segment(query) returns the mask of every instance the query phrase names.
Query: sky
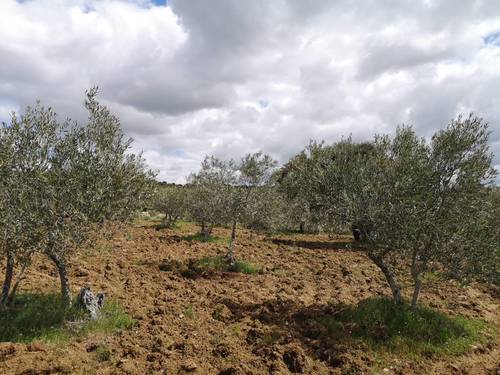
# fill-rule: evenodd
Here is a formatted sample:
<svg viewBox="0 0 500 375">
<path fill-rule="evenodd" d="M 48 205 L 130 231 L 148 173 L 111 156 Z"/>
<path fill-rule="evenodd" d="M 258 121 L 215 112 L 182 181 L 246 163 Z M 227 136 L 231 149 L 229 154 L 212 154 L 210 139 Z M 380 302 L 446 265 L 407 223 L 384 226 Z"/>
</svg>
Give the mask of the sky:
<svg viewBox="0 0 500 375">
<path fill-rule="evenodd" d="M 141 152 L 160 180 L 182 183 L 190 172 L 197 170 L 205 154 L 212 154 L 222 158 L 238 158 L 249 152 L 264 151 L 283 163 L 298 152 L 312 139 L 333 142 L 350 135 L 357 141 L 369 140 L 376 133 L 393 134 L 398 124 L 412 125 L 421 136 L 428 137 L 461 113 L 475 112 L 491 125 L 491 150 L 496 154 L 494 164 L 500 169 L 500 1 L 496 0 L 335 0 L 212 0 L 0 0 L 0 120 L 7 121 L 12 111 L 20 112 L 38 100 L 53 107 L 62 116 L 84 121 L 86 116 L 83 106 L 85 89 L 99 85 L 101 101 L 119 116 L 126 134 L 134 139 L 134 151 Z"/>
</svg>

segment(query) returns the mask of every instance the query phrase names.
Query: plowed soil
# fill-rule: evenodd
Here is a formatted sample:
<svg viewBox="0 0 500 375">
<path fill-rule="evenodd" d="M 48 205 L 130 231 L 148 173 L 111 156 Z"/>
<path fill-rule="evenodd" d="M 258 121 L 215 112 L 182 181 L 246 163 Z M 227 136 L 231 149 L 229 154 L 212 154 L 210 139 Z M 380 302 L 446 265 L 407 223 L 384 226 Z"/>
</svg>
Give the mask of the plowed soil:
<svg viewBox="0 0 500 375">
<path fill-rule="evenodd" d="M 382 274 L 363 253 L 348 248 L 349 238 L 330 239 L 321 235 L 283 235 L 270 237 L 241 230 L 235 249 L 237 257 L 264 267 L 265 273 L 253 275 L 226 273 L 193 279 L 185 278 L 173 272 L 160 270 L 160 265 L 167 260 L 183 260 L 216 254 L 224 249 L 224 245 L 183 241 L 182 235 L 196 232 L 196 227 L 188 225 L 182 230 L 157 230 L 147 225 L 131 225 L 96 244 L 98 255 L 83 252 L 73 261 L 70 272 L 73 291 L 77 292 L 81 286 L 88 285 L 118 300 L 138 323 L 134 328 L 116 335 L 91 335 L 85 339 L 75 340 L 63 348 L 43 343 L 0 343 L 0 374 L 47 374 L 64 373 L 87 374 L 289 374 L 293 372 L 308 374 L 369 374 L 374 373 L 413 374 L 500 374 L 500 344 L 497 340 L 486 346 L 474 347 L 459 357 L 406 359 L 393 357 L 390 363 L 383 363 L 365 346 L 332 349 L 317 340 L 310 318 L 340 304 L 353 304 L 370 297 L 390 294 Z M 421 303 L 448 313 L 483 319 L 495 325 L 500 321 L 500 301 L 498 291 L 479 284 L 463 287 L 451 282 L 427 283 L 422 292 Z M 59 290 L 57 274 L 50 263 L 41 258 L 36 261 L 20 291 L 47 292 Z M 104 343 L 111 351 L 111 359 L 100 363 L 91 348 Z M 228 230 L 217 228 L 216 235 L 227 236 Z"/>
</svg>

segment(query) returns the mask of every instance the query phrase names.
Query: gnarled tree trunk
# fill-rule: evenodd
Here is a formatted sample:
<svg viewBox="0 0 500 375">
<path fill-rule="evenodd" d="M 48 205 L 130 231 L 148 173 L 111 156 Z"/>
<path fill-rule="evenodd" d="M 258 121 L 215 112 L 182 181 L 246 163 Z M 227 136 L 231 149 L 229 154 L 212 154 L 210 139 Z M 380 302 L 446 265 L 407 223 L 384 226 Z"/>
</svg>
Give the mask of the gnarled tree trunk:
<svg viewBox="0 0 500 375">
<path fill-rule="evenodd" d="M 60 280 L 61 288 L 61 295 L 63 300 L 66 305 L 71 305 L 71 292 L 68 274 L 66 265 L 65 261 L 53 252 L 49 252 L 48 256 L 54 263 L 58 271 Z"/>
<path fill-rule="evenodd" d="M 395 278 L 394 274 L 391 269 L 387 266 L 381 257 L 372 254 L 368 254 L 369 258 L 378 266 L 384 275 L 392 291 L 393 297 L 394 302 L 399 303 L 403 302 L 401 291 L 401 287 Z"/>
<path fill-rule="evenodd" d="M 16 280 L 8 297 L 7 304 L 11 305 L 14 299 L 20 284 L 26 277 L 26 272 L 28 268 L 28 263 L 24 263 L 21 270 L 17 276 Z"/>
<path fill-rule="evenodd" d="M 422 282 L 420 276 L 423 270 L 425 269 L 426 263 L 421 264 L 421 267 L 418 266 L 417 254 L 415 252 L 413 255 L 411 270 L 411 274 L 414 282 L 414 289 L 411 304 L 411 308 L 415 309 L 417 305 L 420 292 L 422 286 Z"/>
</svg>

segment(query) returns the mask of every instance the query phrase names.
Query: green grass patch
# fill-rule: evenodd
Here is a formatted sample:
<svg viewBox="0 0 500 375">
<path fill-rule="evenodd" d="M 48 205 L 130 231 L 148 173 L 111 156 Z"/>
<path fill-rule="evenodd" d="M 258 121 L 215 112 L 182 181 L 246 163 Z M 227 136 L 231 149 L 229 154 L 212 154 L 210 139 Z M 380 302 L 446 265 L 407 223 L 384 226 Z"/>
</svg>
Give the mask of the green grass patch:
<svg viewBox="0 0 500 375">
<path fill-rule="evenodd" d="M 96 352 L 96 357 L 99 363 L 100 362 L 105 362 L 110 360 L 111 358 L 111 352 L 107 346 L 103 344 L 100 344 L 96 349 L 95 354 Z"/>
<path fill-rule="evenodd" d="M 330 335 L 340 338 L 347 337 L 367 343 L 373 348 L 414 357 L 427 356 L 436 354 L 449 355 L 459 354 L 466 351 L 474 344 L 486 341 L 485 333 L 487 328 L 492 329 L 484 321 L 469 319 L 462 317 L 451 317 L 432 309 L 420 306 L 413 310 L 408 304 L 394 304 L 392 300 L 384 298 L 379 298 L 361 301 L 357 306 L 347 306 L 335 314 L 322 316 L 317 320 L 326 328 Z"/>
<path fill-rule="evenodd" d="M 197 234 L 185 235 L 187 236 L 182 236 L 181 239 L 182 240 L 189 242 L 195 242 L 212 243 L 223 244 L 227 244 L 229 243 L 229 239 L 225 237 L 211 236 L 213 235 L 207 236 L 200 233 L 195 233 Z"/>
<path fill-rule="evenodd" d="M 262 267 L 254 265 L 248 262 L 244 261 L 238 261 L 232 266 L 229 265 L 223 256 L 215 256 L 211 257 L 204 257 L 200 259 L 196 262 L 196 267 L 197 267 L 203 270 L 204 269 L 212 270 L 222 272 L 232 272 L 248 274 L 259 274 L 263 273 Z"/>
<path fill-rule="evenodd" d="M 222 272 L 231 272 L 249 274 L 261 274 L 264 272 L 263 268 L 245 261 L 238 261 L 232 266 L 230 266 L 223 255 L 208 257 L 208 256 L 198 259 L 190 259 L 184 262 L 176 260 L 166 260 L 159 264 L 159 269 L 163 271 L 168 271 L 176 273 L 187 278 L 208 277 L 215 275 Z"/>
<path fill-rule="evenodd" d="M 84 337 L 91 332 L 106 333 L 114 333 L 123 329 L 131 328 L 135 322 L 130 316 L 126 314 L 121 306 L 115 300 L 107 300 L 98 319 L 92 320 L 87 319 L 87 314 L 76 306 L 66 307 L 58 294 L 21 294 L 16 297 L 12 307 L 0 311 L 0 342 L 29 342 L 37 340 L 55 344 L 64 344 L 73 338 Z"/>
</svg>

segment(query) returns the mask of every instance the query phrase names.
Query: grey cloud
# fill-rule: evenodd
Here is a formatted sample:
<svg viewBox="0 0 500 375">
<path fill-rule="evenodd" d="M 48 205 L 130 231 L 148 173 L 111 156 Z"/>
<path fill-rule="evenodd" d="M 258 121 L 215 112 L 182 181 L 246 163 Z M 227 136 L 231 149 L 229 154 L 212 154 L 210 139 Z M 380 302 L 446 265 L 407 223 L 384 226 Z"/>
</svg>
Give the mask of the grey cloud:
<svg viewBox="0 0 500 375">
<path fill-rule="evenodd" d="M 238 157 L 247 152 L 264 150 L 283 162 L 300 149 L 312 138 L 332 142 L 350 134 L 357 140 L 369 139 L 374 133 L 392 132 L 401 123 L 412 124 L 422 136 L 429 136 L 462 111 L 473 110 L 489 121 L 492 131 L 492 149 L 497 156 L 494 163 L 500 166 L 500 70 L 500 45 L 485 42 L 484 37 L 500 30 L 500 1 L 466 1 L 457 6 L 456 0 L 401 1 L 397 0 L 333 1 L 320 0 L 236 1 L 170 0 L 167 7 L 154 7 L 146 0 L 74 0 L 63 2 L 48 0 L 18 3 L 14 0 L 2 0 L 0 6 L 5 21 L 0 26 L 0 117 L 10 108 L 21 108 L 37 99 L 55 107 L 63 117 L 68 115 L 79 120 L 86 119 L 82 104 L 84 89 L 96 84 L 100 85 L 102 100 L 119 115 L 126 133 L 135 138 L 135 150 L 142 150 L 151 166 L 160 171 L 160 178 L 180 182 L 197 167 L 205 154 L 215 154 L 222 157 Z"/>
</svg>

